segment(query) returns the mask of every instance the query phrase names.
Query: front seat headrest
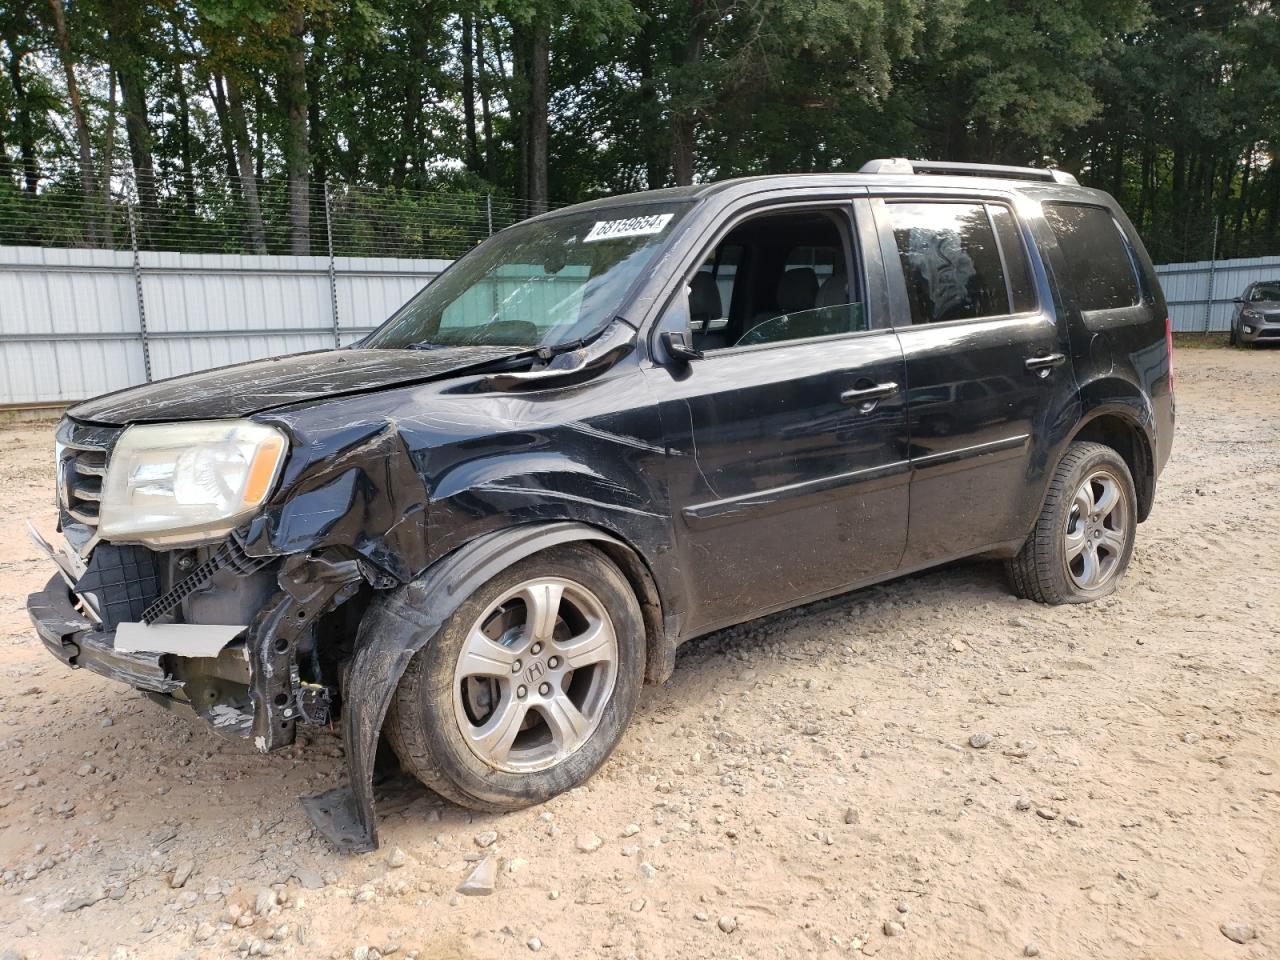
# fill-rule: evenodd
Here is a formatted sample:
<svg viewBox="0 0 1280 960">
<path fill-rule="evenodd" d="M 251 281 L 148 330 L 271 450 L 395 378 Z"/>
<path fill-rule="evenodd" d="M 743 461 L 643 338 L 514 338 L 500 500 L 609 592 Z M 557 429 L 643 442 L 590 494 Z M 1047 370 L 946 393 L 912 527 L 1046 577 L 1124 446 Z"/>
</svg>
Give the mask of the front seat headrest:
<svg viewBox="0 0 1280 960">
<path fill-rule="evenodd" d="M 835 273 L 823 281 L 816 294 L 815 307 L 821 308 L 848 304 L 849 300 L 846 276 L 842 273 Z"/>
<path fill-rule="evenodd" d="M 777 294 L 777 304 L 782 313 L 791 313 L 813 309 L 818 286 L 815 270 L 807 267 L 788 269 L 782 275 L 779 282 Z"/>
</svg>

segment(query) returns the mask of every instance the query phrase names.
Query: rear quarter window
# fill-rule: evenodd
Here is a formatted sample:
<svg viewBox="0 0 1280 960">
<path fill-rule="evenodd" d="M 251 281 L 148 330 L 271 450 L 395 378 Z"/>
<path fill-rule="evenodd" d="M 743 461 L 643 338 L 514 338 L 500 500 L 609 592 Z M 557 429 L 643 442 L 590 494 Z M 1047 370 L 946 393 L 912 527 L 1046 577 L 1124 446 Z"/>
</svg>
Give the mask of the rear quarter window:
<svg viewBox="0 0 1280 960">
<path fill-rule="evenodd" d="M 1044 215 L 1054 233 L 1066 263 L 1068 276 L 1080 310 L 1085 311 L 1121 309 L 1137 305 L 1142 301 L 1134 254 L 1120 226 L 1109 211 L 1103 207 L 1069 203 L 1044 203 Z"/>
</svg>

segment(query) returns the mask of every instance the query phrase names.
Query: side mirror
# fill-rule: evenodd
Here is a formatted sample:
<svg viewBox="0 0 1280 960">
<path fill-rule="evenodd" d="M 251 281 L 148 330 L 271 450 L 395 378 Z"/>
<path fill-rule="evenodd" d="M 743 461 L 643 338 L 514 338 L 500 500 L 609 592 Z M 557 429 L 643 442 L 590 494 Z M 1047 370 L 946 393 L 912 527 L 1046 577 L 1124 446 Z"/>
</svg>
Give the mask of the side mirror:
<svg viewBox="0 0 1280 960">
<path fill-rule="evenodd" d="M 660 335 L 660 340 L 668 355 L 687 364 L 692 361 L 702 359 L 704 355 L 702 351 L 692 346 L 689 335 L 683 331 L 665 331 Z"/>
<path fill-rule="evenodd" d="M 1239 296 L 1233 298 L 1233 302 L 1238 304 L 1240 303 L 1244 303 L 1243 297 Z"/>
</svg>

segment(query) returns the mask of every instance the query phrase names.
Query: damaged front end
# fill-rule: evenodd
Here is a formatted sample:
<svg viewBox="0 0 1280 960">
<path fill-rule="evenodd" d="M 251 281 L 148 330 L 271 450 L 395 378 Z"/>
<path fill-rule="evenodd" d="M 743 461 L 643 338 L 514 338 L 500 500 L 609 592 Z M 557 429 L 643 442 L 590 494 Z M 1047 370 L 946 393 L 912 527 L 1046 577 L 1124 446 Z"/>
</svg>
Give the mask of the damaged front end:
<svg viewBox="0 0 1280 960">
<path fill-rule="evenodd" d="M 57 429 L 58 514 L 65 546 L 34 538 L 59 571 L 27 604 L 41 640 L 60 660 L 133 686 L 167 708 L 201 717 L 223 736 L 248 739 L 264 753 L 294 743 L 297 724 L 342 725 L 349 785 L 302 802 L 316 827 L 341 850 L 355 852 L 377 847 L 371 774 L 383 720 L 405 666 L 465 598 L 505 565 L 566 540 L 604 540 L 622 556 L 625 540 L 661 550 L 670 529 L 666 515 L 648 506 L 662 501 L 661 472 L 636 468 L 663 455 L 655 417 L 636 424 L 634 394 L 601 386 L 610 403 L 584 421 L 579 399 L 545 408 L 535 401 L 552 383 L 578 389 L 633 351 L 635 331 L 619 320 L 588 345 L 548 352 L 485 348 L 420 351 L 342 350 L 238 368 L 136 388 L 73 408 Z M 675 654 L 665 648 L 652 662 L 669 665 Z M 197 387 L 206 394 L 202 406 L 188 397 Z M 632 485 L 612 478 L 635 475 Z"/>
<path fill-rule="evenodd" d="M 360 611 L 338 609 L 380 578 L 365 561 L 339 548 L 331 547 L 290 556 L 250 555 L 236 530 L 212 545 L 172 546 L 109 543 L 100 537 L 101 511 L 108 459 L 123 430 L 63 420 L 57 436 L 59 527 L 66 541 L 55 548 L 31 528 L 32 539 L 57 567 L 57 574 L 28 599 L 28 612 L 44 645 L 63 662 L 130 685 L 167 709 L 199 716 L 223 737 L 249 739 L 263 752 L 293 743 L 297 723 L 327 725 L 338 697 L 339 658 L 349 654 Z"/>
<path fill-rule="evenodd" d="M 293 743 L 297 723 L 327 726 L 337 695 L 338 664 L 330 658 L 342 643 L 321 644 L 320 633 L 343 631 L 349 612 L 334 623 L 325 619 L 366 584 L 360 560 L 339 557 L 334 550 L 280 560 L 248 557 L 234 536 L 217 547 L 157 552 L 141 546 L 94 545 L 80 577 L 70 582 L 62 569 L 26 605 L 43 644 L 63 662 L 129 685 L 166 708 L 200 717 L 225 738 L 250 739 L 263 752 Z M 42 539 L 40 543 L 52 557 L 56 553 Z"/>
</svg>

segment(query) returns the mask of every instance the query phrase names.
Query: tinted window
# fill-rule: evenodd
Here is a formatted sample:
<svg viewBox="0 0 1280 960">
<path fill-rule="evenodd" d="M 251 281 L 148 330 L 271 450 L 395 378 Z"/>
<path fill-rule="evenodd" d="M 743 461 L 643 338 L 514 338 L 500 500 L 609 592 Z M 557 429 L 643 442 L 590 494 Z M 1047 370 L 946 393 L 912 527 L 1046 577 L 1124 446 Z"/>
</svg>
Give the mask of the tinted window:
<svg viewBox="0 0 1280 960">
<path fill-rule="evenodd" d="M 886 205 L 901 261 L 910 304 L 912 322 L 916 324 L 1003 315 L 1011 312 L 999 248 L 985 207 L 980 203 L 916 202 L 891 202 Z"/>
<path fill-rule="evenodd" d="M 1077 204 L 1045 203 L 1044 208 L 1045 217 L 1054 232 L 1067 264 L 1068 274 L 1080 309 L 1084 311 L 1130 307 L 1140 302 L 1140 293 L 1131 250 L 1120 228 L 1108 210 L 1100 207 Z"/>
<path fill-rule="evenodd" d="M 1029 312 L 1036 308 L 1037 300 L 1028 264 L 1026 251 L 1021 232 L 1010 208 L 1001 204 L 988 204 L 987 208 L 991 216 L 1000 245 L 1015 313 Z"/>
</svg>

